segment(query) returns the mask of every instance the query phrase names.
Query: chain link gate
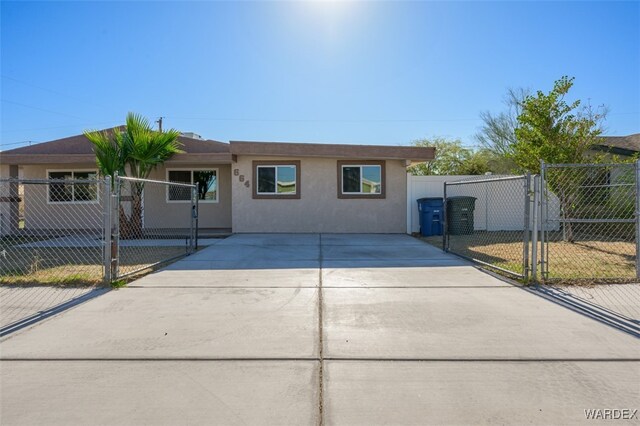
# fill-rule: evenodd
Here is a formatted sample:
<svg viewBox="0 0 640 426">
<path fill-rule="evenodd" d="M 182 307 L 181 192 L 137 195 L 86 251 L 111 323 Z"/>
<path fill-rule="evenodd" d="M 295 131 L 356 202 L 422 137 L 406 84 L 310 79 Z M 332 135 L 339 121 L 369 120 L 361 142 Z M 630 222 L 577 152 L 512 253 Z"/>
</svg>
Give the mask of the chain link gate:
<svg viewBox="0 0 640 426">
<path fill-rule="evenodd" d="M 113 202 L 110 211 L 112 232 L 109 241 L 111 248 L 110 274 L 113 280 L 117 280 L 192 253 L 197 249 L 198 191 L 198 184 L 191 184 L 116 176 L 114 180 Z M 166 210 L 166 204 L 171 204 L 171 210 Z"/>
<path fill-rule="evenodd" d="M 627 282 L 640 280 L 640 264 L 638 260 L 640 196 L 638 190 L 639 163 L 593 164 L 547 164 L 542 161 L 541 168 L 540 220 L 541 224 L 540 241 L 540 272 L 545 281 L 570 281 Z"/>
<path fill-rule="evenodd" d="M 531 186 L 531 175 L 517 176 L 481 176 L 476 179 L 448 182 L 444 182 L 444 221 L 443 244 L 444 250 L 483 265 L 527 281 L 530 275 L 530 230 L 532 225 L 531 208 L 533 193 Z"/>
</svg>

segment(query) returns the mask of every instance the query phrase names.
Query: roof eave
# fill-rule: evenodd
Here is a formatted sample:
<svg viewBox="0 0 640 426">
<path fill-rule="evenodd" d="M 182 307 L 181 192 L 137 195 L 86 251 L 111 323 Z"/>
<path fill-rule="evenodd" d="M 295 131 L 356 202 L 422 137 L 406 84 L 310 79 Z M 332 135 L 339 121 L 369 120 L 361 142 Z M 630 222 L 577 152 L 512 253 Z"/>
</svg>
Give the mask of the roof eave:
<svg viewBox="0 0 640 426">
<path fill-rule="evenodd" d="M 265 142 L 230 141 L 232 155 L 268 156 L 279 157 L 307 157 L 340 158 L 391 160 L 406 160 L 414 162 L 432 161 L 435 157 L 435 148 L 427 147 L 390 146 L 372 145 L 341 145 L 319 144 Z"/>
<path fill-rule="evenodd" d="M 608 153 L 615 155 L 627 156 L 631 156 L 636 155 L 639 151 L 616 146 L 598 144 L 600 145 L 595 145 L 591 148 L 594 150 L 600 151 Z"/>
<path fill-rule="evenodd" d="M 51 164 L 70 164 L 93 163 L 97 162 L 94 154 L 5 154 L 0 153 L 0 163 L 8 165 L 28 165 Z M 226 163 L 230 164 L 233 156 L 229 153 L 206 153 L 190 154 L 186 153 L 184 154 L 177 154 L 165 162 L 168 164 L 195 164 Z"/>
<path fill-rule="evenodd" d="M 176 154 L 164 163 L 169 165 L 178 164 L 210 164 L 214 163 L 221 164 L 232 164 L 232 153 L 184 153 L 182 154 Z"/>
<path fill-rule="evenodd" d="M 0 153 L 0 163 L 8 165 L 25 165 L 48 164 L 64 164 L 87 163 L 95 163 L 96 159 L 95 155 L 91 154 L 8 154 Z"/>
</svg>

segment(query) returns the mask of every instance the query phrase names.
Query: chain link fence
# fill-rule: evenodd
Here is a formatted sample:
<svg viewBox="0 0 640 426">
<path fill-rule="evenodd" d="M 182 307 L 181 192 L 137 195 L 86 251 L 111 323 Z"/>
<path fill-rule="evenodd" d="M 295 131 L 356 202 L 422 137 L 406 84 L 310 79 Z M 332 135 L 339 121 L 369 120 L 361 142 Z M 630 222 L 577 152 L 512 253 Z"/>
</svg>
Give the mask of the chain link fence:
<svg viewBox="0 0 640 426">
<path fill-rule="evenodd" d="M 94 173 L 50 172 L 51 178 L 46 180 L 0 179 L 0 336 L 18 325 L 74 301 L 83 300 L 88 294 L 105 285 L 191 253 L 197 248 L 197 217 L 198 205 L 196 185 L 118 177 L 101 179 Z"/>
<path fill-rule="evenodd" d="M 637 279 L 637 218 L 636 213 L 638 200 L 636 164 L 543 164 L 541 175 L 542 184 L 541 211 L 542 225 L 541 244 L 541 272 L 546 281 L 556 281 L 583 280 L 603 282 L 608 281 L 632 281 Z"/>
<path fill-rule="evenodd" d="M 443 245 L 445 250 L 516 277 L 527 279 L 529 272 L 529 235 L 531 203 L 531 178 L 528 174 L 521 176 L 485 176 L 474 179 L 444 183 L 445 202 L 445 228 Z"/>
<path fill-rule="evenodd" d="M 104 270 L 103 254 L 104 246 L 104 210 L 109 198 L 104 182 L 95 176 L 84 179 L 70 179 L 63 176 L 52 180 L 0 180 L 0 277 L 1 284 L 53 284 L 57 285 L 98 284 L 102 282 Z"/>
<path fill-rule="evenodd" d="M 113 240 L 118 251 L 114 258 L 117 263 L 114 268 L 113 275 L 118 278 L 125 277 L 151 267 L 191 253 L 196 249 L 197 209 L 198 198 L 196 185 L 120 177 L 116 182 L 117 212 L 112 213 L 115 220 Z M 166 208 L 167 204 L 172 208 Z"/>
<path fill-rule="evenodd" d="M 484 265 L 520 278 L 565 283 L 607 283 L 638 282 L 640 277 L 640 264 L 638 257 L 640 197 L 638 193 L 638 163 L 596 164 L 542 164 L 540 176 L 486 176 L 460 181 L 445 181 L 445 224 L 443 246 L 446 250 Z"/>
</svg>

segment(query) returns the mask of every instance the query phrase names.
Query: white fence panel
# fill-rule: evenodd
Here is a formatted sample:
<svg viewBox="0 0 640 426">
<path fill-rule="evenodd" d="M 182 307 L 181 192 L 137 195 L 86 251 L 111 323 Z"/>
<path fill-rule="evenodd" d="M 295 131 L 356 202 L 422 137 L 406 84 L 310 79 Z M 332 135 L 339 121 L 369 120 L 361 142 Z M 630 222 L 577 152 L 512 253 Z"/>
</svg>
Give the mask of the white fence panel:
<svg viewBox="0 0 640 426">
<path fill-rule="evenodd" d="M 513 199 L 513 191 L 507 190 L 509 185 L 514 183 L 500 182 L 483 183 L 484 191 L 479 192 L 485 196 L 478 196 L 477 187 L 475 194 L 468 194 L 476 197 L 474 216 L 474 229 L 490 231 L 509 231 L 522 230 L 524 225 L 524 197 L 517 199 Z M 487 176 L 479 175 L 423 176 L 415 176 L 408 174 L 407 179 L 408 194 L 407 199 L 407 233 L 416 233 L 420 231 L 418 206 L 417 208 L 417 199 L 425 197 L 444 197 L 444 182 L 451 182 L 465 180 L 498 178 L 506 175 L 493 175 Z M 553 199 L 549 200 L 550 205 L 557 205 L 557 199 L 552 195 Z M 503 209 L 494 207 L 502 205 L 510 207 Z M 549 212 L 556 214 L 557 209 L 550 209 Z M 522 207 L 515 210 L 514 205 Z M 501 190 L 502 185 L 505 190 Z"/>
<path fill-rule="evenodd" d="M 419 213 L 417 203 L 417 199 L 427 197 L 444 197 L 444 181 L 464 180 L 472 177 L 470 176 L 414 176 L 408 173 L 407 178 L 408 195 L 407 200 L 408 204 L 407 208 L 408 216 L 408 220 L 407 233 L 420 232 L 419 217 Z"/>
</svg>

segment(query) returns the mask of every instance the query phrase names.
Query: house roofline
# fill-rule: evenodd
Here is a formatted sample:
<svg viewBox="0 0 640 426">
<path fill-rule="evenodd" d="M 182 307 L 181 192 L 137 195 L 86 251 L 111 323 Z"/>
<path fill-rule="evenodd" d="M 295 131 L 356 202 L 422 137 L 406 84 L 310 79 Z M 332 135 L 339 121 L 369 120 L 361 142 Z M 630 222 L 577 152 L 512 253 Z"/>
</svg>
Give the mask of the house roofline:
<svg viewBox="0 0 640 426">
<path fill-rule="evenodd" d="M 636 133 L 625 136 L 600 136 L 596 144 L 592 149 L 608 152 L 619 155 L 631 156 L 640 152 L 640 133 Z"/>
<path fill-rule="evenodd" d="M 434 160 L 435 148 L 431 147 L 333 144 L 284 142 L 232 141 L 226 143 L 209 139 L 197 139 L 180 135 L 179 140 L 185 144 L 185 152 L 173 156 L 166 162 L 170 164 L 178 164 L 233 163 L 239 155 L 254 156 L 291 157 L 310 157 L 352 159 L 404 160 L 408 163 Z M 89 142 L 83 134 L 43 143 L 0 152 L 0 163 L 11 165 L 53 164 L 95 163 L 95 156 Z M 112 127 L 102 131 L 113 131 Z"/>
<path fill-rule="evenodd" d="M 51 164 L 70 164 L 93 163 L 97 162 L 94 154 L 7 154 L 9 155 L 0 154 L 0 163 L 8 165 L 28 165 Z M 213 163 L 224 164 L 228 164 L 232 163 L 232 155 L 229 153 L 195 153 L 193 154 L 186 153 L 182 154 L 176 154 L 163 164 L 209 164 Z"/>
<path fill-rule="evenodd" d="M 387 159 L 408 160 L 420 162 L 433 160 L 435 156 L 435 148 L 429 147 L 366 145 L 330 144 L 307 143 L 264 142 L 250 141 L 230 141 L 230 150 L 233 155 L 270 156 L 293 157 L 315 157 L 373 159 Z"/>
<path fill-rule="evenodd" d="M 591 148 L 592 150 L 604 152 L 615 155 L 628 156 L 632 156 L 637 155 L 639 151 L 634 150 L 610 145 L 596 144 Z"/>
<path fill-rule="evenodd" d="M 95 163 L 96 159 L 95 154 L 10 154 L 0 153 L 0 163 L 8 165 L 24 165 L 47 164 L 64 164 L 87 163 Z"/>
</svg>

